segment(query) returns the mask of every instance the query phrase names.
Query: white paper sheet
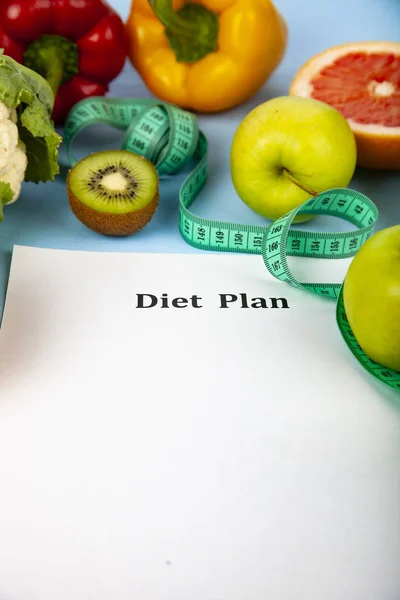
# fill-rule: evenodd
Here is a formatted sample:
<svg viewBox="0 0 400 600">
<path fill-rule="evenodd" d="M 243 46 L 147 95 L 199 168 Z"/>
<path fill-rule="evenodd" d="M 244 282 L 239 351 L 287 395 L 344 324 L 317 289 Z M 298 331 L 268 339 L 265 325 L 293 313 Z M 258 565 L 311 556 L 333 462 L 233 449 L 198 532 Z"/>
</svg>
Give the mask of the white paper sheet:
<svg viewBox="0 0 400 600">
<path fill-rule="evenodd" d="M 397 600 L 400 596 L 400 412 L 395 403 L 399 396 L 373 379 L 354 361 L 335 324 L 335 305 L 276 281 L 268 274 L 260 256 L 216 255 L 97 254 L 16 247 L 0 339 L 0 600 Z M 242 308 L 240 301 L 220 309 L 220 293 L 265 299 L 269 308 Z M 137 308 L 137 294 L 154 294 L 160 300 L 154 308 Z M 200 307 L 172 308 L 172 299 L 194 297 Z M 299 270 L 307 266 L 309 281 L 323 262 L 296 263 Z M 343 264 L 329 262 L 331 280 L 336 281 Z M 285 298 L 290 308 L 271 308 L 271 298 Z M 161 294 L 168 294 L 170 308 L 160 308 Z"/>
</svg>

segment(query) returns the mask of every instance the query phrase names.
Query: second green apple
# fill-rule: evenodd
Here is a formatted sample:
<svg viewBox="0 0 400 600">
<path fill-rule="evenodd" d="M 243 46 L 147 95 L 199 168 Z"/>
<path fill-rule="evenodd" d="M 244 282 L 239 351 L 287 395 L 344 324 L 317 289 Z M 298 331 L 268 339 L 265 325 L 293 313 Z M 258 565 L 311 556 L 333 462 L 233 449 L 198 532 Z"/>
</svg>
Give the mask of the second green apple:
<svg viewBox="0 0 400 600">
<path fill-rule="evenodd" d="M 231 173 L 234 186 L 239 196 L 254 212 L 271 220 L 275 220 L 303 203 L 311 197 L 329 189 L 337 187 L 347 187 L 353 176 L 356 167 L 357 155 L 355 138 L 346 120 L 337 110 L 322 102 L 312 99 L 297 97 L 281 96 L 265 102 L 251 111 L 240 124 L 234 136 L 231 149 Z M 307 221 L 312 217 L 300 215 L 295 222 Z"/>
</svg>

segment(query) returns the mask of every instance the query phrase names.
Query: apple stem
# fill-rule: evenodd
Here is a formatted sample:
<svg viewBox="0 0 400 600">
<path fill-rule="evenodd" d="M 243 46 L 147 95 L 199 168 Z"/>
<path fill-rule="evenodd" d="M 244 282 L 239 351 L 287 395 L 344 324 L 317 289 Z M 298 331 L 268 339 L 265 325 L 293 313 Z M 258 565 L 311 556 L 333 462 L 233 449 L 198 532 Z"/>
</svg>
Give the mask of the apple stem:
<svg viewBox="0 0 400 600">
<path fill-rule="evenodd" d="M 304 191 L 314 197 L 320 195 L 315 191 L 300 183 L 288 170 L 284 168 L 283 171 L 288 178 L 296 185 Z"/>
</svg>

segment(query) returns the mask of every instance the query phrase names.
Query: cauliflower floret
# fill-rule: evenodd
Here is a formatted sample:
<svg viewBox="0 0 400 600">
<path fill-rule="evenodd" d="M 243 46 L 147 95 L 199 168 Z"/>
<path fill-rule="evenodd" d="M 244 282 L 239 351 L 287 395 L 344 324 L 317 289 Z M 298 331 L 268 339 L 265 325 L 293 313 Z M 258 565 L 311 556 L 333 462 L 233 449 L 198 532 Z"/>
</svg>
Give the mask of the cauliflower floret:
<svg viewBox="0 0 400 600">
<path fill-rule="evenodd" d="M 8 204 L 15 202 L 18 198 L 20 194 L 22 184 L 24 180 L 27 163 L 26 148 L 24 143 L 20 140 L 19 141 L 17 147 L 12 155 L 8 169 L 0 173 L 0 181 L 9 184 L 13 193 L 13 197 Z"/>
<path fill-rule="evenodd" d="M 0 181 L 4 182 L 9 184 L 11 189 L 13 192 L 13 196 L 11 200 L 7 204 L 11 204 L 17 200 L 20 194 L 21 190 L 22 182 L 18 173 L 14 167 L 6 172 L 0 175 Z"/>
<path fill-rule="evenodd" d="M 9 119 L 10 114 L 10 110 L 4 103 L 0 102 L 0 122 Z"/>
<path fill-rule="evenodd" d="M 9 168 L 10 159 L 14 152 L 17 146 L 19 138 L 17 125 L 10 118 L 11 110 L 0 101 L 0 173 Z"/>
<path fill-rule="evenodd" d="M 15 201 L 19 197 L 21 190 L 21 186 L 24 179 L 27 166 L 26 146 L 21 140 L 19 140 L 17 123 L 17 114 L 15 109 L 9 109 L 5 104 L 0 102 L 0 181 L 9 184 L 13 193 L 13 197 L 10 203 Z"/>
<path fill-rule="evenodd" d="M 10 113 L 9 118 L 12 122 L 16 124 L 18 119 L 18 117 L 17 113 L 16 108 L 12 108 L 11 110 L 10 108 Z"/>
<path fill-rule="evenodd" d="M 23 141 L 19 140 L 16 148 L 11 158 L 10 164 L 11 168 L 15 168 L 22 181 L 24 179 L 27 166 L 27 160 L 26 147 Z"/>
</svg>

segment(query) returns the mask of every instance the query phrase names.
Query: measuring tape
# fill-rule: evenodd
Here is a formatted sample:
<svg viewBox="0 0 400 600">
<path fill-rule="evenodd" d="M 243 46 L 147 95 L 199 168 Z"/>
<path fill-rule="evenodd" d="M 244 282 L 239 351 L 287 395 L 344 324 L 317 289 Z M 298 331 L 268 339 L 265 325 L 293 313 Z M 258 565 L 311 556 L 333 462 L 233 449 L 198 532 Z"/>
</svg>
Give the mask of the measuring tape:
<svg viewBox="0 0 400 600">
<path fill-rule="evenodd" d="M 199 249 L 262 255 L 266 268 L 276 278 L 298 288 L 337 302 L 336 309 L 336 320 L 345 342 L 355 357 L 370 374 L 400 392 L 400 372 L 389 369 L 369 359 L 358 344 L 346 317 L 343 299 L 343 284 L 303 283 L 296 280 L 288 267 L 287 256 L 297 256 L 315 258 L 345 258 L 354 256 L 364 243 L 371 235 L 378 218 L 378 211 L 375 205 L 369 198 L 357 191 L 345 188 L 330 189 L 311 199 L 275 221 L 269 226 L 244 225 L 204 219 L 193 214 L 189 209 L 207 180 L 207 168 L 208 146 L 207 139 L 199 129 L 197 119 L 194 115 L 175 106 L 155 100 L 145 99 L 123 99 L 92 97 L 80 101 L 70 112 L 65 123 L 64 136 L 69 162 L 72 167 L 77 161 L 71 151 L 72 142 L 81 130 L 91 125 L 103 123 L 125 131 L 121 147 L 145 157 L 154 164 L 160 176 L 177 174 L 192 157 L 197 159 L 196 165 L 182 185 L 179 192 L 179 231 L 186 242 Z M 293 230 L 291 226 L 296 216 L 301 214 L 328 215 L 338 217 L 350 222 L 357 229 L 344 233 L 322 233 Z"/>
</svg>

